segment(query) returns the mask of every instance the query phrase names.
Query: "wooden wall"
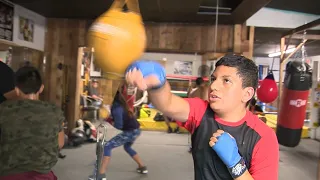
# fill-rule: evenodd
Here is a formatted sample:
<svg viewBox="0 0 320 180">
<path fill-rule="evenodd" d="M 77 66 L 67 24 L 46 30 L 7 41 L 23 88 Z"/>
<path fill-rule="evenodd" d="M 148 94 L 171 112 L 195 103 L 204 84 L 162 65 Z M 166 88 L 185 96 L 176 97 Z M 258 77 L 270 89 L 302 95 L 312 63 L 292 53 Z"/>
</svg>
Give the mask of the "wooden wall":
<svg viewBox="0 0 320 180">
<path fill-rule="evenodd" d="M 68 122 L 69 127 L 71 128 L 74 126 L 74 122 L 80 117 L 75 117 L 75 112 L 76 106 L 75 102 L 79 102 L 79 100 L 75 99 L 77 95 L 76 94 L 75 87 L 77 87 L 76 76 L 80 70 L 77 65 L 78 58 L 78 48 L 85 45 L 86 24 L 87 22 L 83 20 L 55 19 L 47 19 L 47 28 L 45 46 L 45 52 L 44 54 L 47 60 L 47 65 L 46 70 L 48 82 L 48 88 L 50 91 L 49 95 L 48 100 L 62 107 L 65 111 Z M 57 68 L 60 64 L 62 68 Z M 80 99 L 80 94 L 78 98 Z"/>
<path fill-rule="evenodd" d="M 202 53 L 214 51 L 214 46 L 215 26 L 211 25 L 195 25 L 173 24 L 146 24 L 147 44 L 147 50 L 150 51 L 176 52 L 189 53 L 196 53 L 194 52 Z M 233 26 L 229 25 L 221 25 L 217 27 L 218 31 L 217 42 L 217 52 L 223 52 L 232 51 L 233 47 Z"/>
<path fill-rule="evenodd" d="M 74 114 L 76 107 L 76 93 L 75 88 L 79 87 L 76 82 L 78 70 L 78 48 L 86 45 L 86 33 L 89 21 L 69 19 L 47 19 L 47 28 L 44 57 L 46 58 L 45 73 L 47 81 L 46 89 L 49 91 L 46 98 L 50 101 L 64 108 L 66 112 L 66 116 L 71 128 L 79 116 Z M 212 53 L 214 50 L 214 26 L 204 25 L 165 24 L 146 24 L 147 44 L 147 51 L 158 52 L 189 53 Z M 237 51 L 242 52 L 247 49 L 245 43 L 248 39 L 246 26 L 238 25 L 234 26 L 224 25 L 218 26 L 217 52 L 223 53 Z M 240 33 L 236 33 L 235 29 L 240 29 Z M 58 68 L 59 63 L 63 68 Z M 235 49 L 235 45 L 241 47 Z"/>
<path fill-rule="evenodd" d="M 26 64 L 26 62 L 28 62 L 32 64 L 34 66 L 38 68 L 39 68 L 42 66 L 43 60 L 43 52 L 36 50 L 28 48 L 16 46 L 13 46 L 12 49 L 12 55 L 11 68 L 15 71 L 19 68 Z"/>
</svg>

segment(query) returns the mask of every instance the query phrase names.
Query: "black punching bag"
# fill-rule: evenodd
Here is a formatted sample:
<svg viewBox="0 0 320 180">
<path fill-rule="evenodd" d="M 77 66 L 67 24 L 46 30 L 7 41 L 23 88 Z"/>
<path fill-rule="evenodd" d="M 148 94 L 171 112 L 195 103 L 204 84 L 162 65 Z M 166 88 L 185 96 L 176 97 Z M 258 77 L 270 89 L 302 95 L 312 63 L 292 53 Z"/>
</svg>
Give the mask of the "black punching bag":
<svg viewBox="0 0 320 180">
<path fill-rule="evenodd" d="M 303 126 L 306 115 L 307 101 L 308 101 L 309 91 L 312 85 L 312 70 L 310 66 L 306 63 L 302 61 L 291 61 L 287 63 L 284 82 L 284 86 L 281 98 L 280 107 L 280 111 L 278 117 L 277 129 L 276 131 L 278 139 L 279 144 L 289 147 L 294 147 L 298 145 L 300 141 Z"/>
</svg>

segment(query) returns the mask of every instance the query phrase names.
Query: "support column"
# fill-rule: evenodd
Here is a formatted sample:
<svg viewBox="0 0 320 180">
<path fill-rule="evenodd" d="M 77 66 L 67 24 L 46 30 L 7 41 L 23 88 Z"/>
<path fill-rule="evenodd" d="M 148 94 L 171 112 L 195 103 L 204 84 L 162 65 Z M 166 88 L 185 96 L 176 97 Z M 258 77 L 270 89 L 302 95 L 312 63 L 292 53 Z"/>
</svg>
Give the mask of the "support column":
<svg viewBox="0 0 320 180">
<path fill-rule="evenodd" d="M 233 47 L 233 51 L 235 54 L 239 54 L 243 53 L 241 51 L 241 45 L 242 43 L 241 38 L 242 26 L 241 24 L 238 24 L 234 25 L 234 38 Z"/>
<path fill-rule="evenodd" d="M 253 58 L 254 44 L 255 27 L 254 26 L 250 26 L 249 35 L 249 49 L 248 56 L 246 56 L 250 59 L 251 59 Z"/>
<path fill-rule="evenodd" d="M 280 47 L 281 54 L 280 57 L 280 61 L 279 66 L 280 64 L 279 71 L 279 86 L 278 84 L 279 89 L 278 94 L 278 98 L 277 102 L 278 112 L 280 112 L 280 106 L 281 108 L 280 104 L 283 87 L 283 77 L 284 65 L 283 61 L 285 53 L 284 50 L 285 52 L 285 38 L 281 38 Z"/>
</svg>

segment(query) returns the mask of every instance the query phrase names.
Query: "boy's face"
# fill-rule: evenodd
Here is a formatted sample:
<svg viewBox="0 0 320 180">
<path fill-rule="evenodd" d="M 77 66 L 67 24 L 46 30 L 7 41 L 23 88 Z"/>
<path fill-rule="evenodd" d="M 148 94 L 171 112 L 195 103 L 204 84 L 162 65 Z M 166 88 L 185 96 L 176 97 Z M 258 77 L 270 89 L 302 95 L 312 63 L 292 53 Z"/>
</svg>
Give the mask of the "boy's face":
<svg viewBox="0 0 320 180">
<path fill-rule="evenodd" d="M 212 84 L 210 85 L 209 94 L 208 101 L 209 99 L 210 106 L 215 112 L 226 113 L 232 112 L 234 110 L 240 108 L 246 108 L 246 102 L 250 100 L 254 93 L 254 89 L 252 87 L 242 88 L 242 80 L 238 74 L 237 69 L 233 67 L 219 66 L 214 70 L 212 77 Z"/>
</svg>

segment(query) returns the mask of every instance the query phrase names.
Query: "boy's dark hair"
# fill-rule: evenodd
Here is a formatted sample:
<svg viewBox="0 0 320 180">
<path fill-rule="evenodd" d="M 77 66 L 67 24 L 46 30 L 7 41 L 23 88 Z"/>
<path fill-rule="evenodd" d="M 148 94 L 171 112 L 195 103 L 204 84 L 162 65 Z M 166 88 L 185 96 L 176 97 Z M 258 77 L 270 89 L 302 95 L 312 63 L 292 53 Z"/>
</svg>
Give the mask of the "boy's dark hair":
<svg viewBox="0 0 320 180">
<path fill-rule="evenodd" d="M 204 81 L 202 77 L 198 77 L 196 80 L 196 85 L 199 86 L 204 83 Z"/>
<path fill-rule="evenodd" d="M 243 56 L 233 55 L 228 55 L 223 57 L 216 63 L 215 68 L 216 66 L 216 68 L 223 65 L 224 66 L 232 67 L 237 69 L 238 74 L 242 80 L 242 86 L 243 88 L 250 87 L 254 88 L 255 92 L 258 86 L 258 68 L 255 63 L 255 62 Z M 247 105 L 251 102 L 249 101 L 248 100 Z"/>
<path fill-rule="evenodd" d="M 15 79 L 16 87 L 20 89 L 24 94 L 36 94 L 40 89 L 42 85 L 42 80 L 41 76 L 39 72 L 35 67 L 29 66 L 24 66 L 17 70 L 17 71 L 15 74 Z"/>
</svg>

